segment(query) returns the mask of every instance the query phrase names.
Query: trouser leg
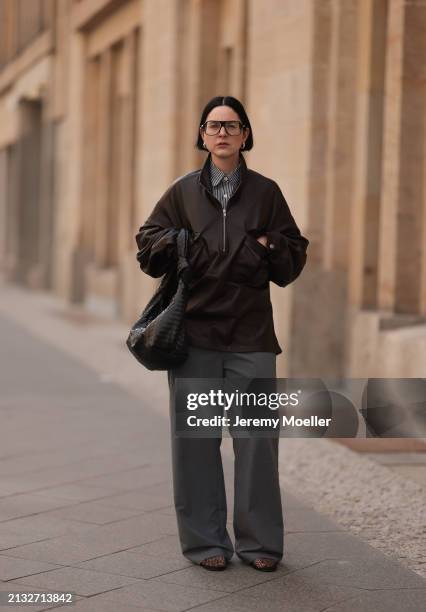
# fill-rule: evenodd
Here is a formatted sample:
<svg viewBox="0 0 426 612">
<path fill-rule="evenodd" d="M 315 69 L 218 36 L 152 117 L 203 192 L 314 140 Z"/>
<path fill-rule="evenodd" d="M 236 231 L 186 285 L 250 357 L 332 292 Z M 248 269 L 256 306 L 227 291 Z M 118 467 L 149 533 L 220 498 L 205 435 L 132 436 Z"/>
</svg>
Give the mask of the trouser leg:
<svg viewBox="0 0 426 612">
<path fill-rule="evenodd" d="M 180 366 L 168 372 L 170 396 L 173 490 L 179 536 L 183 555 L 197 564 L 208 556 L 223 554 L 229 561 L 232 557 L 234 549 L 226 527 L 227 509 L 223 469 L 220 449 L 222 438 L 193 438 L 176 436 L 174 423 L 175 405 L 174 391 L 177 377 L 188 378 L 222 378 L 222 353 L 190 347 L 188 359 Z M 192 392 L 190 387 L 187 392 Z"/>
<path fill-rule="evenodd" d="M 233 445 L 235 457 L 234 468 L 234 517 L 235 551 L 238 556 L 245 561 L 250 562 L 259 557 L 268 557 L 279 561 L 283 558 L 284 529 L 278 465 L 279 432 L 273 437 L 250 437 L 250 432 L 246 432 L 244 437 L 233 436 Z M 224 376 L 227 377 L 276 378 L 276 355 L 272 353 L 253 352 L 251 353 L 234 353 L 224 362 Z"/>
</svg>

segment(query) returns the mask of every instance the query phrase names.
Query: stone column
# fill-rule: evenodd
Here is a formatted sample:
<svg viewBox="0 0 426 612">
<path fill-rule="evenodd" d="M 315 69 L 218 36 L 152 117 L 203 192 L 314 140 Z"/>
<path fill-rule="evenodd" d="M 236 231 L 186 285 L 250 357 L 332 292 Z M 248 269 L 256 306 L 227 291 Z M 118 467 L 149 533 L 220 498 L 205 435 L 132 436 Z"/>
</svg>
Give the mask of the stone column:
<svg viewBox="0 0 426 612">
<path fill-rule="evenodd" d="M 400 185 L 398 202 L 397 231 L 396 282 L 395 293 L 395 309 L 397 313 L 420 314 L 422 301 L 425 299 L 421 292 L 422 286 L 420 275 L 425 274 L 423 254 L 426 247 L 426 238 L 423 221 L 425 213 L 426 194 L 424 190 L 426 163 L 425 127 L 426 119 L 426 0 L 416 2 L 406 2 L 404 6 L 404 34 L 403 71 L 401 85 L 403 89 L 401 114 L 400 167 Z"/>
<path fill-rule="evenodd" d="M 41 164 L 41 130 L 42 108 L 41 101 L 21 99 L 19 103 L 19 132 L 17 146 L 17 161 L 18 165 L 17 174 L 18 183 L 17 188 L 17 217 L 18 221 L 17 226 L 17 265 L 15 273 L 15 280 L 31 287 L 40 287 L 39 269 L 41 253 L 40 228 Z"/>
<path fill-rule="evenodd" d="M 393 311 L 395 303 L 398 217 L 400 182 L 401 138 L 402 89 L 404 45 L 404 0 L 390 0 L 389 7 L 386 49 L 385 100 L 384 117 L 383 164 L 381 194 L 380 232 L 379 251 L 378 302 L 379 309 Z"/>
<path fill-rule="evenodd" d="M 358 69 L 356 77 L 356 96 L 353 103 L 356 107 L 357 123 L 355 146 L 354 173 L 352 208 L 350 218 L 350 255 L 349 302 L 358 308 L 374 308 L 377 304 L 377 288 L 380 199 L 382 163 L 384 88 L 384 79 L 386 48 L 387 3 L 373 0 L 361 0 L 359 4 L 358 47 Z"/>
<path fill-rule="evenodd" d="M 96 220 L 95 227 L 95 260 L 97 267 L 108 267 L 108 207 L 110 178 L 111 132 L 112 111 L 111 104 L 111 48 L 107 48 L 100 56 L 99 91 L 97 118 L 98 123 L 97 138 L 97 163 L 95 177 L 95 216 Z"/>
<path fill-rule="evenodd" d="M 65 186 L 57 224 L 58 240 L 56 274 L 56 284 L 59 294 L 71 301 L 82 301 L 84 293 L 84 269 L 80 247 L 80 237 L 81 225 L 80 220 L 81 210 L 82 184 L 81 180 L 82 164 L 82 151 L 83 87 L 84 35 L 80 32 L 70 28 L 69 37 L 68 89 L 69 93 L 66 118 L 61 127 L 63 135 L 64 176 Z"/>
<path fill-rule="evenodd" d="M 353 142 L 355 137 L 356 111 L 353 102 L 355 91 L 355 79 L 350 77 L 356 72 L 357 43 L 357 22 L 358 0 L 347 0 L 343 3 L 338 0 L 334 0 L 332 5 L 334 26 L 332 30 L 331 51 L 331 72 L 329 102 L 329 135 L 327 155 L 328 168 L 326 170 L 327 194 L 325 212 L 325 233 L 323 245 L 324 266 L 327 270 L 336 269 L 346 270 L 348 266 L 350 228 L 348 224 L 352 203 L 352 192 L 354 184 L 353 168 L 354 152 Z"/>
<path fill-rule="evenodd" d="M 415 2 L 404 2 L 400 0 L 391 0 L 389 7 L 388 53 L 387 60 L 384 159 L 380 236 L 379 303 L 381 308 L 399 313 L 412 314 L 424 313 L 424 262 L 424 253 L 426 242 L 424 223 L 425 205 L 425 195 L 424 191 L 426 154 L 425 149 L 426 65 L 423 60 L 426 56 L 426 2 L 422 0 Z"/>
</svg>

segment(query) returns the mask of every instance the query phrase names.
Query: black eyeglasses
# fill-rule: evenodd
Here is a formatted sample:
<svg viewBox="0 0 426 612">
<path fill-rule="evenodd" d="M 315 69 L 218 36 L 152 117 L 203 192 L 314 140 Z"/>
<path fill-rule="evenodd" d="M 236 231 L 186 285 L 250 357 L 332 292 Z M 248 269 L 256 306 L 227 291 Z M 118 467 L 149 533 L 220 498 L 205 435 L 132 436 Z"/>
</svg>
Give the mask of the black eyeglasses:
<svg viewBox="0 0 426 612">
<path fill-rule="evenodd" d="M 223 124 L 227 134 L 232 136 L 241 134 L 242 130 L 245 126 L 239 121 L 234 120 L 232 121 L 219 121 L 209 120 L 200 126 L 202 127 L 207 135 L 215 135 L 219 133 Z"/>
</svg>

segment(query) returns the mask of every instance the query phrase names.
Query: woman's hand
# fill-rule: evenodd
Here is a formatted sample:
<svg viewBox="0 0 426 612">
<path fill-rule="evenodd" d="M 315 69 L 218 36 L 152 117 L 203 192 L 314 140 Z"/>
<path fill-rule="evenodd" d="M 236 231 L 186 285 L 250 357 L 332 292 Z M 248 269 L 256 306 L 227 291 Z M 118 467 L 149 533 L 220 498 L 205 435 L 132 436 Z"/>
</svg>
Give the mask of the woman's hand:
<svg viewBox="0 0 426 612">
<path fill-rule="evenodd" d="M 257 237 L 257 241 L 259 241 L 265 248 L 267 245 L 267 237 L 264 235 Z"/>
</svg>

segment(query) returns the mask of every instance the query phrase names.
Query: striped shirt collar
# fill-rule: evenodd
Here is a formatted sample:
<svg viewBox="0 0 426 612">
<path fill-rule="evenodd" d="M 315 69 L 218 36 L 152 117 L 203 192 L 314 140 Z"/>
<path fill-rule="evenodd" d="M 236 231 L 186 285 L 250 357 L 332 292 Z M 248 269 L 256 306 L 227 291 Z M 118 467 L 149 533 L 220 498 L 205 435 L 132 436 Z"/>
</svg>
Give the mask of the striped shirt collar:
<svg viewBox="0 0 426 612">
<path fill-rule="evenodd" d="M 212 188 L 210 176 L 210 166 L 211 154 L 210 151 L 198 173 L 198 183 L 204 186 L 208 190 Z M 241 179 L 241 183 L 245 183 L 247 179 L 249 171 L 243 154 L 240 152 L 239 160 L 240 160 Z"/>
<path fill-rule="evenodd" d="M 227 174 L 217 167 L 214 163 L 210 157 L 210 175 L 212 186 L 214 187 L 218 186 L 225 176 L 227 176 L 230 183 L 233 184 L 237 183 L 241 173 L 241 161 L 238 165 L 231 173 Z"/>
</svg>

